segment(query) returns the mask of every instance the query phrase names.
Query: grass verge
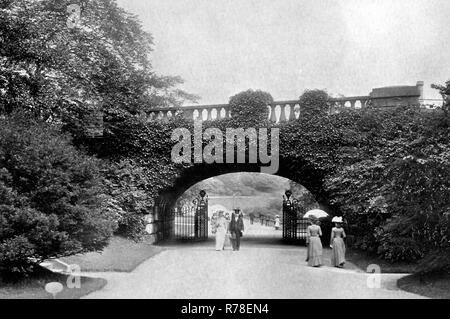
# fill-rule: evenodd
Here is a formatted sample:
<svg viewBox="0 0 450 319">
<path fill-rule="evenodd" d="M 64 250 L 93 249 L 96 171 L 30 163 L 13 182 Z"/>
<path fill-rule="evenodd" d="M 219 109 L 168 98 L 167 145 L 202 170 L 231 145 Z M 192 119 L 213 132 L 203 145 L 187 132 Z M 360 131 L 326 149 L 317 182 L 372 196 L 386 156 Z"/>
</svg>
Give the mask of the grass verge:
<svg viewBox="0 0 450 319">
<path fill-rule="evenodd" d="M 450 299 L 450 273 L 439 273 L 438 274 L 416 275 L 412 275 L 406 276 L 397 281 L 398 287 L 406 291 L 424 296 L 431 298 L 438 299 Z"/>
<path fill-rule="evenodd" d="M 120 237 L 113 237 L 109 245 L 101 252 L 93 252 L 80 255 L 75 255 L 63 258 L 60 259 L 68 264 L 75 264 L 81 267 L 82 272 L 130 272 L 135 269 L 138 265 L 164 250 L 162 248 L 154 245 L 147 241 L 137 242 Z"/>
<path fill-rule="evenodd" d="M 450 299 L 450 273 L 440 273 L 438 274 L 430 274 L 422 275 L 414 274 L 406 276 L 398 280 L 397 284 L 398 288 L 408 292 L 431 298 L 440 299 Z M 417 266 L 413 263 L 390 263 L 381 259 L 377 256 L 366 252 L 349 248 L 346 255 L 346 259 L 362 270 L 365 271 L 370 264 L 375 264 L 380 266 L 382 273 L 405 273 L 410 274 L 415 272 Z"/>
<path fill-rule="evenodd" d="M 102 289 L 107 283 L 106 279 L 96 278 L 81 277 L 81 284 L 80 288 L 69 289 L 67 286 L 67 280 L 68 276 L 63 274 L 54 273 L 46 269 L 39 267 L 36 272 L 32 274 L 28 277 L 19 281 L 12 283 L 6 280 L 0 276 L 0 299 L 51 299 L 54 297 L 45 290 L 45 284 L 52 282 L 59 282 L 64 286 L 63 291 L 56 295 L 56 299 L 77 299 L 90 293 Z"/>
<path fill-rule="evenodd" d="M 363 271 L 367 270 L 368 266 L 373 264 L 378 265 L 381 269 L 381 273 L 412 273 L 415 271 L 416 265 L 415 263 L 391 263 L 378 257 L 377 255 L 373 254 L 363 251 L 349 248 L 346 253 L 346 260 L 354 264 Z"/>
</svg>

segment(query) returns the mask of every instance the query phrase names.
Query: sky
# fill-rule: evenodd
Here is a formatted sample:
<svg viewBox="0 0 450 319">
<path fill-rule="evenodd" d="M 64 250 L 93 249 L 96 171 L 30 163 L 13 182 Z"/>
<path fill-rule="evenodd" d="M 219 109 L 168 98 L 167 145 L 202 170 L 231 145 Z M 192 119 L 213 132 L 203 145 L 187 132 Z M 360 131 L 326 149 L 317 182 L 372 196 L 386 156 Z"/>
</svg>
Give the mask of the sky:
<svg viewBox="0 0 450 319">
<path fill-rule="evenodd" d="M 182 88 L 201 97 L 199 104 L 228 103 L 229 97 L 246 89 L 260 89 L 271 93 L 275 100 L 295 100 L 307 89 L 326 89 L 330 94 L 347 96 L 368 95 L 372 88 L 394 85 L 415 85 L 417 81 L 425 81 L 425 98 L 440 98 L 439 94 L 429 86 L 433 83 L 443 83 L 450 78 L 450 0 L 445 0 L 116 0 L 120 6 L 139 17 L 145 30 L 153 34 L 155 46 L 151 59 L 155 71 L 160 74 L 181 76 L 185 81 Z"/>
</svg>

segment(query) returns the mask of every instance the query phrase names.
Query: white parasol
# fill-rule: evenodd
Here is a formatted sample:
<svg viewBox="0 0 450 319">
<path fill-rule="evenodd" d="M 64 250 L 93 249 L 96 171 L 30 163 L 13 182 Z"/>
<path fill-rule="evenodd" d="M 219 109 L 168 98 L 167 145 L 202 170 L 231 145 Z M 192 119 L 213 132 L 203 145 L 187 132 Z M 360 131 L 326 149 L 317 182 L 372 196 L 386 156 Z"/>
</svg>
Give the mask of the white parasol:
<svg viewBox="0 0 450 319">
<path fill-rule="evenodd" d="M 329 216 L 329 214 L 322 210 L 318 209 L 314 209 L 309 211 L 302 217 L 306 218 L 310 218 L 309 217 L 313 216 L 317 218 L 324 218 Z"/>
</svg>

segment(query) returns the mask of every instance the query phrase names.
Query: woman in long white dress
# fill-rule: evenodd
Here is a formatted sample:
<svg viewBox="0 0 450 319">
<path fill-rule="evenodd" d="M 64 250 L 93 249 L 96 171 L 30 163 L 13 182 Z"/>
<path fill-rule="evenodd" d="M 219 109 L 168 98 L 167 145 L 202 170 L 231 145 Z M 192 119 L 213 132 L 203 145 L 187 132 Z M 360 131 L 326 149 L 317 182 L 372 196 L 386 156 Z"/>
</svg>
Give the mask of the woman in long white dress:
<svg viewBox="0 0 450 319">
<path fill-rule="evenodd" d="M 280 218 L 277 214 L 275 217 L 275 230 L 279 230 L 280 228 Z"/>
<path fill-rule="evenodd" d="M 225 235 L 224 247 L 224 251 L 227 247 L 231 247 L 231 243 L 229 230 L 229 226 L 231 219 L 229 211 L 228 213 L 227 211 L 224 215 L 226 222 L 226 227 L 227 231 Z"/>
<path fill-rule="evenodd" d="M 227 232 L 227 222 L 224 216 L 223 210 L 218 212 L 218 217 L 216 221 L 215 230 L 216 228 L 215 237 L 215 250 L 218 251 L 222 251 L 224 248 L 225 241 L 225 237 Z"/>
</svg>

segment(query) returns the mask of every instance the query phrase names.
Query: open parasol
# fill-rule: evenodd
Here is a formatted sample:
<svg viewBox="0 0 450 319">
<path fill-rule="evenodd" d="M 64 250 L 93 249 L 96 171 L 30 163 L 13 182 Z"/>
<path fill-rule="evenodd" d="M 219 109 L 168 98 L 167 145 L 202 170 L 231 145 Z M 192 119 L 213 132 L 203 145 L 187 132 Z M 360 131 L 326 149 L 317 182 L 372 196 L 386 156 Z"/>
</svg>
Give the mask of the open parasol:
<svg viewBox="0 0 450 319">
<path fill-rule="evenodd" d="M 329 216 L 329 214 L 322 210 L 318 209 L 314 209 L 305 213 L 304 218 L 311 218 L 309 217 L 313 216 L 317 218 L 325 218 Z"/>
</svg>

